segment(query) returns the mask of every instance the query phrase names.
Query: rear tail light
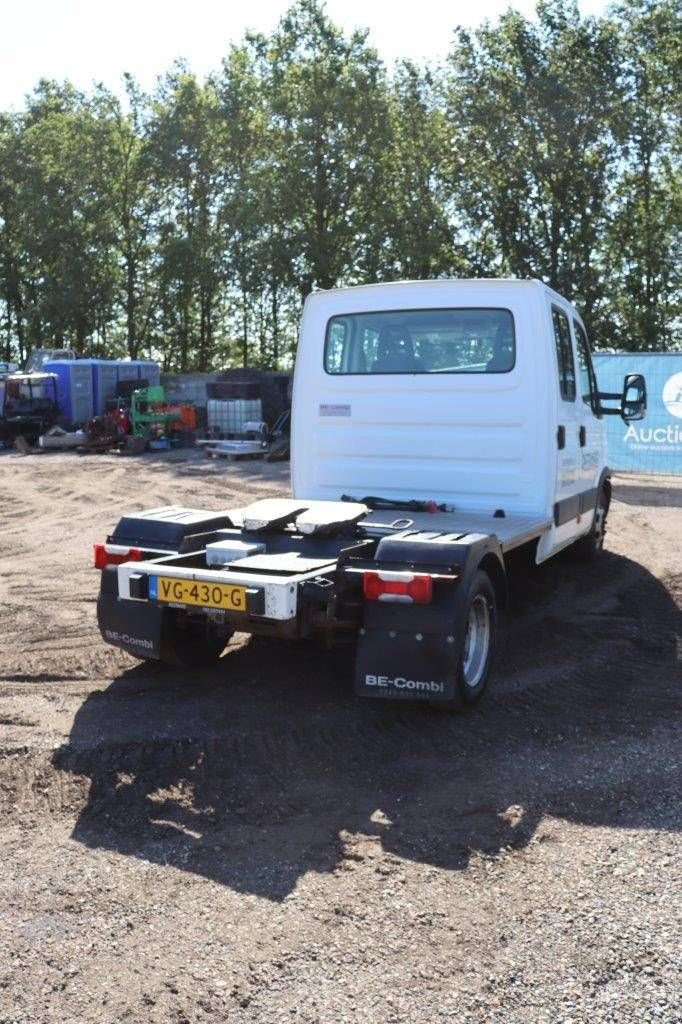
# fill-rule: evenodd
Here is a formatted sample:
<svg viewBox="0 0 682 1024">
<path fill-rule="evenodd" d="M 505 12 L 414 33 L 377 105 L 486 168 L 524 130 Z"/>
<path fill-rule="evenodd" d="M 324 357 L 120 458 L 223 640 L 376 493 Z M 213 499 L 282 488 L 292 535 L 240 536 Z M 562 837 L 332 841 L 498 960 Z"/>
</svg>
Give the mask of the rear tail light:
<svg viewBox="0 0 682 1024">
<path fill-rule="evenodd" d="M 94 567 L 101 570 L 110 565 L 117 565 L 129 561 L 141 561 L 143 554 L 141 549 L 134 547 L 129 548 L 118 545 L 102 544 L 95 544 L 93 547 L 93 555 Z"/>
<path fill-rule="evenodd" d="M 372 572 L 363 573 L 363 595 L 366 600 L 424 604 L 432 602 L 433 581 L 432 577 L 428 575 L 399 572 Z"/>
</svg>

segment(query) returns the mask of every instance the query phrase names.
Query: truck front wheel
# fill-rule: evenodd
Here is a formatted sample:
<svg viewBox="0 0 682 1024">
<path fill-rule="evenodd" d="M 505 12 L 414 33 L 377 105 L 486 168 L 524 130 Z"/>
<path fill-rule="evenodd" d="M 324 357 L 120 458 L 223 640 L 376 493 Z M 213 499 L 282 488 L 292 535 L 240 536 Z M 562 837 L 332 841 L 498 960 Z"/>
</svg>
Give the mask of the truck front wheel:
<svg viewBox="0 0 682 1024">
<path fill-rule="evenodd" d="M 432 701 L 433 706 L 445 710 L 459 710 L 477 703 L 482 697 L 487 685 L 495 656 L 497 624 L 497 604 L 495 591 L 487 572 L 479 570 L 473 575 L 460 620 L 460 635 L 455 637 L 454 649 L 459 652 L 456 676 L 456 692 L 453 699 L 446 701 Z"/>
<path fill-rule="evenodd" d="M 606 486 L 601 486 L 599 492 L 595 508 L 592 526 L 587 534 L 572 544 L 569 550 L 575 558 L 585 561 L 592 561 L 596 559 L 602 554 L 606 530 L 606 520 L 610 502 L 610 495 L 607 489 L 608 481 Z"/>
</svg>

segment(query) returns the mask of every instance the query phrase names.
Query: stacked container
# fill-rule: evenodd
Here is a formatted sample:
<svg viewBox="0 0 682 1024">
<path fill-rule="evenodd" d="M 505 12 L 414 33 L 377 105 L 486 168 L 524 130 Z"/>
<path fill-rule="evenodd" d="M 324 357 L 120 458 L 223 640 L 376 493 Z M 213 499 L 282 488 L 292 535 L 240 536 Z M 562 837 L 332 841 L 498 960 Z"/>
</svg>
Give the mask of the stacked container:
<svg viewBox="0 0 682 1024">
<path fill-rule="evenodd" d="M 118 381 L 127 380 L 138 380 L 140 377 L 138 365 L 138 361 L 131 361 L 118 361 Z"/>
<path fill-rule="evenodd" d="M 107 401 L 115 398 L 118 379 L 118 362 L 114 360 L 94 359 L 86 361 L 91 365 L 93 388 L 93 404 L 95 415 L 101 416 L 105 414 Z"/>
<path fill-rule="evenodd" d="M 157 362 L 150 360 L 140 360 L 135 362 L 137 362 L 139 379 L 143 380 L 147 380 L 149 387 L 160 386 L 160 368 Z"/>
<path fill-rule="evenodd" d="M 94 410 L 92 369 L 89 360 L 55 360 L 44 363 L 42 371 L 55 374 L 57 378 L 57 399 L 60 415 L 66 418 L 74 424 L 81 424 L 92 418 Z"/>
</svg>

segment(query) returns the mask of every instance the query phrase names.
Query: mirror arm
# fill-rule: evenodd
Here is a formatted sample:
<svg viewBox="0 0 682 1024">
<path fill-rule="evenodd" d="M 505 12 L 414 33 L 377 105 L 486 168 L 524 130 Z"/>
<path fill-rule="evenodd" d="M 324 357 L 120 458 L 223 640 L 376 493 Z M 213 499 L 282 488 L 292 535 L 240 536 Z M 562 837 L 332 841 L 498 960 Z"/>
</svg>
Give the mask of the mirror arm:
<svg viewBox="0 0 682 1024">
<path fill-rule="evenodd" d="M 598 391 L 596 395 L 599 413 L 601 415 L 613 415 L 620 416 L 622 411 L 622 401 L 623 397 L 622 393 L 602 392 Z M 602 405 L 604 400 L 611 401 L 619 401 L 619 406 L 615 408 Z"/>
</svg>

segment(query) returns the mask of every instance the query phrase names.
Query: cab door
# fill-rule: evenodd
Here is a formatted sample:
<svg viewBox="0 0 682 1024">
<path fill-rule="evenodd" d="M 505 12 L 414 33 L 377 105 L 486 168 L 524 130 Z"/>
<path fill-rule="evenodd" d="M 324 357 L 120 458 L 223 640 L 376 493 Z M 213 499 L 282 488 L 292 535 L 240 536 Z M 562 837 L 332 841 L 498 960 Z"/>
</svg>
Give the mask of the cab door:
<svg viewBox="0 0 682 1024">
<path fill-rule="evenodd" d="M 580 471 L 583 497 L 581 503 L 585 511 L 585 519 L 592 525 L 592 511 L 596 505 L 597 490 L 606 459 L 606 443 L 604 423 L 599 413 L 596 378 L 592 363 L 591 354 L 586 332 L 583 325 L 574 314 L 572 320 L 572 325 L 577 363 L 577 390 L 579 425 Z"/>
<path fill-rule="evenodd" d="M 582 402 L 578 401 L 576 383 L 576 369 L 573 339 L 570 324 L 570 308 L 554 298 L 550 304 L 550 314 L 556 354 L 558 397 L 558 407 L 556 442 L 557 456 L 555 492 L 553 509 L 554 519 L 551 547 L 555 552 L 587 531 L 580 511 L 582 480 Z"/>
</svg>

